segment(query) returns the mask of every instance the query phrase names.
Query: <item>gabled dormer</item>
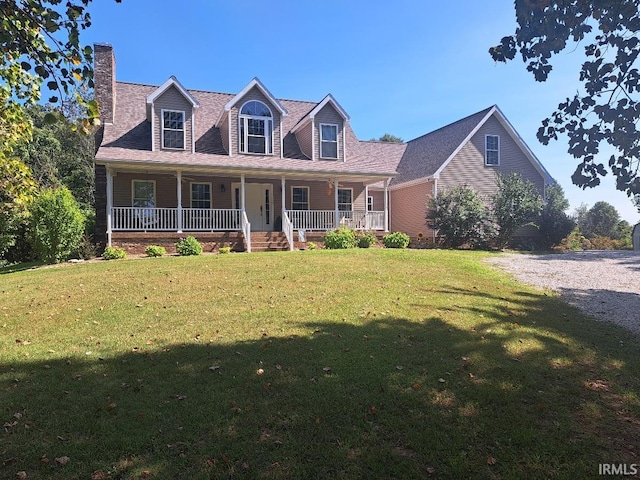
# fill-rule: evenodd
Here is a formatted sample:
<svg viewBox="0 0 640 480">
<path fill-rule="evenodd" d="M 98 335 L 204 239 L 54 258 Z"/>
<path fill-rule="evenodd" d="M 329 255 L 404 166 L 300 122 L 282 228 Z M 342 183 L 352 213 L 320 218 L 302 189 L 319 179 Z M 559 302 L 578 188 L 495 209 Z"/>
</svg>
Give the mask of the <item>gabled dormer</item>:
<svg viewBox="0 0 640 480">
<path fill-rule="evenodd" d="M 180 83 L 173 75 L 162 85 L 147 97 L 147 118 L 151 123 L 152 151 L 165 150 L 195 152 L 195 109 L 199 108 L 199 104 L 195 99 Z"/>
<path fill-rule="evenodd" d="M 345 161 L 347 157 L 346 144 L 346 125 L 349 121 L 350 117 L 330 93 L 314 107 L 292 130 L 296 137 L 303 153 L 312 160 Z"/>
<path fill-rule="evenodd" d="M 283 149 L 282 145 L 283 137 L 282 118 L 288 115 L 287 111 L 282 105 L 269 91 L 256 76 L 236 95 L 225 105 L 216 125 L 220 130 L 224 147 L 231 156 L 238 154 L 247 155 L 276 156 L 282 158 Z"/>
</svg>

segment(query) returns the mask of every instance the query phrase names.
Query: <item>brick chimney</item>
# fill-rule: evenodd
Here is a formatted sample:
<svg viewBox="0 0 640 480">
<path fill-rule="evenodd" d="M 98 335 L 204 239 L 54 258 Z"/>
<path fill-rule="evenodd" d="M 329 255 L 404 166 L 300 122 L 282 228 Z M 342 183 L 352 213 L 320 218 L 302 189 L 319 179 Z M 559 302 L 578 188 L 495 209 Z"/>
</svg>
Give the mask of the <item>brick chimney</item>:
<svg viewBox="0 0 640 480">
<path fill-rule="evenodd" d="M 116 80 L 115 73 L 115 57 L 113 52 L 113 48 L 110 44 L 102 43 L 96 43 L 94 46 L 94 87 L 95 97 L 99 105 L 100 119 L 103 124 L 108 123 L 113 123 L 114 119 L 116 100 L 116 93 L 115 84 Z"/>
</svg>

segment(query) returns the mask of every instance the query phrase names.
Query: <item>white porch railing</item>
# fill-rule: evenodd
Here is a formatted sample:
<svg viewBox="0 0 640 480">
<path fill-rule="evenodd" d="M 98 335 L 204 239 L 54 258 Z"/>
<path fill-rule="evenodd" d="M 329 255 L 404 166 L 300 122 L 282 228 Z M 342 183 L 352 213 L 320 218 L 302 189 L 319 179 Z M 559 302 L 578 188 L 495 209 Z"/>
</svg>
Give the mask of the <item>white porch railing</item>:
<svg viewBox="0 0 640 480">
<path fill-rule="evenodd" d="M 294 250 L 293 224 L 290 219 L 287 211 L 282 211 L 282 227 L 286 237 L 289 244 L 289 250 L 292 251 Z"/>
<path fill-rule="evenodd" d="M 240 210 L 236 209 L 210 209 L 188 208 L 182 210 L 182 227 L 184 231 L 226 231 L 241 230 Z"/>
<path fill-rule="evenodd" d="M 336 226 L 334 210 L 289 210 L 288 212 L 294 230 L 319 231 L 324 231 L 332 229 Z M 344 225 L 350 228 L 361 230 L 384 230 L 384 211 L 351 210 L 353 211 L 339 211 L 339 225 Z"/>
<path fill-rule="evenodd" d="M 251 227 L 247 216 L 245 211 L 241 211 L 241 229 L 244 235 L 246 243 L 247 253 L 251 253 Z"/>
<path fill-rule="evenodd" d="M 112 231 L 178 231 L 178 208 L 120 207 L 112 207 Z M 184 208 L 182 212 L 182 231 L 242 231 L 240 209 L 200 209 Z"/>
</svg>

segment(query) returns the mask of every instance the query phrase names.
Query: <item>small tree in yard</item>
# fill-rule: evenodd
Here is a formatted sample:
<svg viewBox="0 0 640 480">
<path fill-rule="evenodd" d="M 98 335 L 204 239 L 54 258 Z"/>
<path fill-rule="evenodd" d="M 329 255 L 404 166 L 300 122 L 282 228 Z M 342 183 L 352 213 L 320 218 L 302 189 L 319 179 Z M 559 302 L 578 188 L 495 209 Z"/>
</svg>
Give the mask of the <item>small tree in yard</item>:
<svg viewBox="0 0 640 480">
<path fill-rule="evenodd" d="M 427 224 L 437 232 L 444 246 L 449 247 L 459 247 L 466 245 L 473 247 L 486 246 L 496 234 L 496 225 L 492 220 L 490 211 L 473 189 L 465 185 L 440 191 L 437 196 L 429 199 L 427 218 Z"/>
<path fill-rule="evenodd" d="M 541 213 L 543 202 L 542 198 L 536 191 L 535 185 L 529 181 L 524 181 L 519 173 L 515 172 L 505 175 L 497 174 L 498 191 L 493 197 L 493 211 L 496 221 L 500 228 L 496 241 L 498 247 L 503 248 L 509 243 L 516 231 Z"/>
<path fill-rule="evenodd" d="M 542 238 L 543 248 L 549 249 L 553 246 L 560 244 L 562 240 L 571 233 L 576 224 L 575 221 L 565 212 L 569 207 L 569 201 L 565 198 L 563 189 L 559 183 L 555 183 L 546 188 L 546 199 L 539 221 L 539 230 Z"/>
<path fill-rule="evenodd" d="M 77 249 L 84 230 L 85 219 L 76 201 L 71 193 L 66 187 L 56 189 L 44 189 L 37 197 L 30 210 L 33 248 L 38 258 L 48 263 L 55 263 L 63 261 L 69 258 L 73 251 Z"/>
</svg>

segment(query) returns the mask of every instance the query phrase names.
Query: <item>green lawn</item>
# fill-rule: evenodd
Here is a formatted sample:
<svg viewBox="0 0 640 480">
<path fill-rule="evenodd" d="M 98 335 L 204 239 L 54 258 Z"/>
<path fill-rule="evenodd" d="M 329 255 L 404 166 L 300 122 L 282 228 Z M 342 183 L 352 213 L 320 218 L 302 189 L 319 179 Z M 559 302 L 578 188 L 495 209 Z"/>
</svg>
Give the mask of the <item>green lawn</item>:
<svg viewBox="0 0 640 480">
<path fill-rule="evenodd" d="M 521 285 L 483 263 L 484 253 L 425 250 L 367 250 L 218 255 L 113 261 L 0 273 L 0 422 L 0 478 L 12 479 L 23 470 L 32 479 L 172 479 L 244 478 L 307 479 L 319 478 L 570 479 L 597 477 L 599 463 L 640 463 L 640 342 L 625 330 L 587 318 L 551 295 Z"/>
</svg>

